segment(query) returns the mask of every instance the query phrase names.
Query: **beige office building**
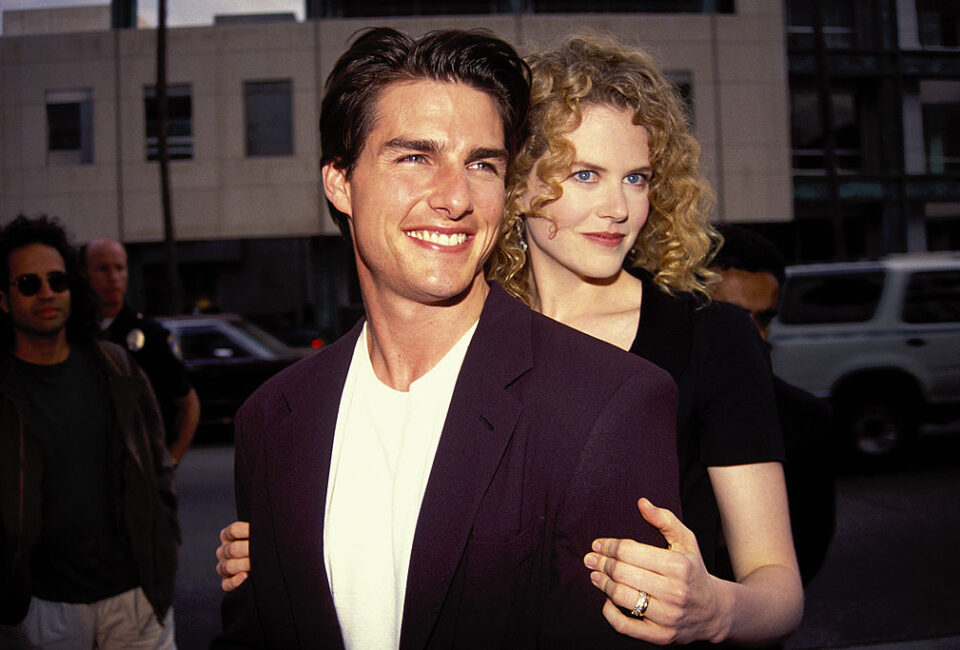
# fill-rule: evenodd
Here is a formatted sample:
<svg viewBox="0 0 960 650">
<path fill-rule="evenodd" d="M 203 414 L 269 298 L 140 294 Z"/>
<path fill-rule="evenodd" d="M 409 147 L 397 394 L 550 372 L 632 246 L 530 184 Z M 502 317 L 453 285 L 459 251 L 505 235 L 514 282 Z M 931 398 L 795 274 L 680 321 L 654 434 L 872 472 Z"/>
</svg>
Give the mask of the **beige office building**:
<svg viewBox="0 0 960 650">
<path fill-rule="evenodd" d="M 377 19 L 267 20 L 175 28 L 168 30 L 171 184 L 177 238 L 188 243 L 334 236 L 337 231 L 328 215 L 319 180 L 317 123 L 324 78 L 356 30 L 369 25 L 386 24 L 414 34 L 437 28 L 487 28 L 526 52 L 578 31 L 606 32 L 648 48 L 689 97 L 696 132 L 703 146 L 705 172 L 716 189 L 719 219 L 752 222 L 784 222 L 792 218 L 788 90 L 783 8 L 781 2 L 739 0 L 734 13 L 533 14 L 529 13 Z M 0 223 L 21 213 L 58 215 L 79 242 L 107 234 L 131 243 L 160 242 L 163 232 L 156 147 L 157 124 L 154 99 L 156 31 L 148 28 L 110 30 L 110 6 L 4 11 L 0 53 Z"/>
<path fill-rule="evenodd" d="M 319 182 L 317 120 L 323 79 L 355 30 L 372 22 L 350 19 L 215 25 L 169 29 L 172 184 L 178 237 L 188 240 L 335 234 L 326 212 Z M 60 214 L 80 240 L 106 234 L 137 242 L 162 238 L 158 166 L 148 158 L 155 149 L 149 112 L 156 75 L 154 29 L 110 30 L 108 6 L 102 6 L 98 22 L 95 7 L 5 12 L 0 49 L 0 148 L 2 155 L 0 217 L 4 222 L 19 212 Z M 791 219 L 790 159 L 784 33 L 780 2 L 739 2 L 737 14 L 514 15 L 376 20 L 412 33 L 445 27 L 486 27 L 526 51 L 578 30 L 609 32 L 651 49 L 676 81 L 689 88 L 697 133 L 703 145 L 706 171 L 718 193 L 721 216 L 736 221 Z"/>
</svg>

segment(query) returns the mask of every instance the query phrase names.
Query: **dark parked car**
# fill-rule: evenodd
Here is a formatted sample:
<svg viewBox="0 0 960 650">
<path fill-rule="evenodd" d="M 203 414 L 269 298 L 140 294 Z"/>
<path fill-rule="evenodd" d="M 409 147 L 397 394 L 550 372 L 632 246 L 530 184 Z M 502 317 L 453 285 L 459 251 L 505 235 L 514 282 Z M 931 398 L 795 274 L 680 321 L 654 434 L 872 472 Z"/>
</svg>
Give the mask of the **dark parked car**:
<svg viewBox="0 0 960 650">
<path fill-rule="evenodd" d="M 201 402 L 202 414 L 197 439 L 204 440 L 230 438 L 234 414 L 246 398 L 265 381 L 282 369 L 311 352 L 310 348 L 292 348 L 237 314 L 214 314 L 210 315 L 163 317 L 157 319 L 171 332 Z"/>
</svg>

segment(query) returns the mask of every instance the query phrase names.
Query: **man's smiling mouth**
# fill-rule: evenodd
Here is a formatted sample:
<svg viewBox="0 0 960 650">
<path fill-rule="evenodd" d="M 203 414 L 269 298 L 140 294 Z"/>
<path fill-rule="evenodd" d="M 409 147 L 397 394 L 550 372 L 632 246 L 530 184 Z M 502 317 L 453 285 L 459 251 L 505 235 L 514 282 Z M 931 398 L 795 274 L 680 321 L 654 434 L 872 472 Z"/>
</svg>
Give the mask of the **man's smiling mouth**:
<svg viewBox="0 0 960 650">
<path fill-rule="evenodd" d="M 443 246 L 457 246 L 466 242 L 468 235 L 462 232 L 448 234 L 430 230 L 405 231 L 406 235 L 422 241 Z"/>
</svg>

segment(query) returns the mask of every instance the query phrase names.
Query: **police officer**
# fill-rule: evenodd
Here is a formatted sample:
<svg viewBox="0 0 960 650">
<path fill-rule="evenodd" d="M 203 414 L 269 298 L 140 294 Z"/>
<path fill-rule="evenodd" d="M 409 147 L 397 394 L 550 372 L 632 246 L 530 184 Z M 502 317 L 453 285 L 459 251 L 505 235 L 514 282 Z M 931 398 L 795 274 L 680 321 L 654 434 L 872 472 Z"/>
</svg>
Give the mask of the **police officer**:
<svg viewBox="0 0 960 650">
<path fill-rule="evenodd" d="M 179 463 L 194 438 L 200 415 L 200 403 L 196 392 L 189 383 L 183 364 L 173 351 L 171 334 L 156 321 L 130 309 L 125 303 L 128 280 L 127 254 L 122 244 L 110 238 L 97 238 L 88 243 L 85 252 L 85 260 L 91 286 L 99 296 L 103 305 L 103 327 L 108 338 L 129 350 L 148 376 L 161 408 L 167 433 L 167 445 L 175 465 Z"/>
</svg>

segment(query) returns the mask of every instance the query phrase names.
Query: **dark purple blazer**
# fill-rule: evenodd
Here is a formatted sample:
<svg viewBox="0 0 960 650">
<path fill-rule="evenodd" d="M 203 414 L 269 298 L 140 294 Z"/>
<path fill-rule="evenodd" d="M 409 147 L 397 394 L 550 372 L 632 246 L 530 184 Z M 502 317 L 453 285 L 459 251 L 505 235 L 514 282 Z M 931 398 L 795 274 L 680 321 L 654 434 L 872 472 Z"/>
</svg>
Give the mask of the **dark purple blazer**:
<svg viewBox="0 0 960 650">
<path fill-rule="evenodd" d="M 582 559 L 596 537 L 628 537 L 663 547 L 663 538 L 639 516 L 635 502 L 641 495 L 680 514 L 675 443 L 675 386 L 668 374 L 646 361 L 535 313 L 493 285 L 458 378 L 421 507 L 409 567 L 400 643 L 401 650 L 422 648 L 637 647 L 637 641 L 617 635 L 601 615 L 605 596 L 592 585 Z M 339 402 L 360 327 L 359 323 L 347 336 L 266 382 L 238 412 L 236 447 L 236 498 L 239 519 L 251 521 L 251 573 L 247 582 L 223 599 L 224 630 L 212 647 L 341 648 L 343 643 L 324 565 L 323 532 L 327 479 Z"/>
</svg>

